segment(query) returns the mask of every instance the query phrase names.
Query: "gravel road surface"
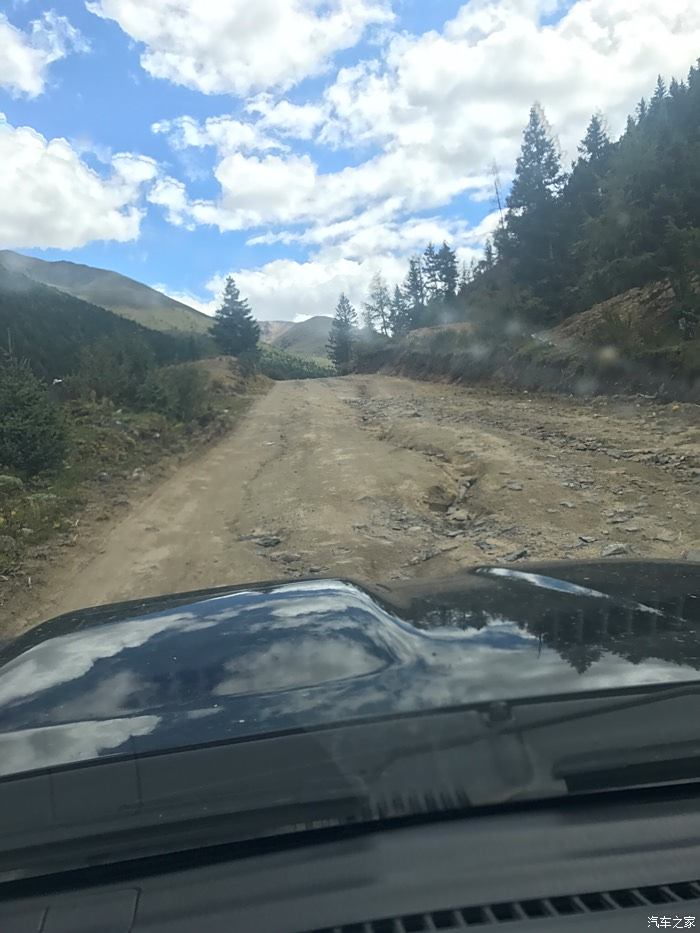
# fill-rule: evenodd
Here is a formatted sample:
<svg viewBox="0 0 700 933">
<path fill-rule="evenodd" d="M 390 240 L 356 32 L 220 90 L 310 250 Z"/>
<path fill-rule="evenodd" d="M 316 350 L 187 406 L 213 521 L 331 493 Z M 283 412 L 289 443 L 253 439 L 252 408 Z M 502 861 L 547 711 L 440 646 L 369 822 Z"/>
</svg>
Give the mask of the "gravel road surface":
<svg viewBox="0 0 700 933">
<path fill-rule="evenodd" d="M 233 433 L 186 463 L 125 515 L 87 530 L 60 566 L 51 566 L 11 627 L 15 631 L 64 611 L 113 601 L 234 583 L 326 574 L 376 582 L 451 574 L 474 563 L 626 556 L 700 559 L 700 420 L 698 406 L 664 404 L 645 398 L 578 399 L 485 389 L 467 389 L 381 376 L 278 383 L 257 401 Z"/>
</svg>

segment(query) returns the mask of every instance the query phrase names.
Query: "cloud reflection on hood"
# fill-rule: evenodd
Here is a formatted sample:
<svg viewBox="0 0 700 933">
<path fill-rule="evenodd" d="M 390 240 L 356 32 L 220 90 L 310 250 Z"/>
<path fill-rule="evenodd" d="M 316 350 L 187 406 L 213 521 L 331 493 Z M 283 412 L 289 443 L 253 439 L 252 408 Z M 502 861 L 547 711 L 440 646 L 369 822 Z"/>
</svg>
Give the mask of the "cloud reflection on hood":
<svg viewBox="0 0 700 933">
<path fill-rule="evenodd" d="M 518 574 L 535 579 L 517 582 L 508 576 L 453 595 L 438 592 L 408 602 L 394 613 L 357 587 L 334 581 L 314 581 L 205 597 L 184 607 L 114 622 L 114 609 L 103 623 L 92 614 L 88 624 L 48 624 L 36 631 L 43 640 L 21 649 L 0 670 L 0 751 L 6 772 L 103 756 L 132 737 L 142 752 L 372 717 L 439 709 L 473 703 L 698 680 L 700 641 L 695 624 L 676 615 L 652 614 L 606 596 L 602 589 L 576 585 L 551 587 L 547 574 Z M 523 598 L 522 582 L 527 582 L 529 598 Z"/>
<path fill-rule="evenodd" d="M 31 648 L 0 669 L 0 706 L 76 679 L 86 674 L 98 660 L 113 657 L 130 648 L 138 648 L 160 633 L 168 631 L 194 632 L 218 624 L 216 619 L 202 618 L 191 612 L 181 612 L 114 623 L 80 631 L 78 642 L 74 634 L 58 636 Z"/>
<path fill-rule="evenodd" d="M 132 738 L 147 735 L 155 730 L 161 719 L 156 716 L 142 716 L 106 721 L 85 721 L 36 729 L 29 729 L 11 733 L 0 734 L 0 776 L 94 759 L 115 750 Z"/>
</svg>

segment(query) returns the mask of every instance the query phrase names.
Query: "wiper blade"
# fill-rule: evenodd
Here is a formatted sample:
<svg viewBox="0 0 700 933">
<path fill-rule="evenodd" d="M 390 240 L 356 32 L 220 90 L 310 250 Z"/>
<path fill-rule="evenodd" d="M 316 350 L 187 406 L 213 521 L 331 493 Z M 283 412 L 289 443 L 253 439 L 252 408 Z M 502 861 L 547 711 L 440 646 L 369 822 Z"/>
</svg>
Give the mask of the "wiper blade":
<svg viewBox="0 0 700 933">
<path fill-rule="evenodd" d="M 674 783 L 700 781 L 700 741 L 618 749 L 611 751 L 590 753 L 559 761 L 553 769 L 554 776 L 564 781 L 570 793 L 579 793 L 618 788 L 627 788 Z"/>
</svg>

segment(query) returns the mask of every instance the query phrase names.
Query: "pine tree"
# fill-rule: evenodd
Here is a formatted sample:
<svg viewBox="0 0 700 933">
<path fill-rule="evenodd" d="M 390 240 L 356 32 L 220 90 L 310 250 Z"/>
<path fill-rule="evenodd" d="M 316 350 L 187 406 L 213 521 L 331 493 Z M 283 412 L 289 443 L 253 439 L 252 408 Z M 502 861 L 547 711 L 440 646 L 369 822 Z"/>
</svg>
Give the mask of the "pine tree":
<svg viewBox="0 0 700 933">
<path fill-rule="evenodd" d="M 255 351 L 260 337 L 260 327 L 253 317 L 250 307 L 246 299 L 241 299 L 239 290 L 232 276 L 227 278 L 221 307 L 216 311 L 215 320 L 210 332 L 224 354 L 236 357 L 243 355 L 248 355 Z"/>
<path fill-rule="evenodd" d="M 409 259 L 409 270 L 403 288 L 407 309 L 407 315 L 409 323 L 409 329 L 414 329 L 423 326 L 425 317 L 426 293 L 420 258 L 416 256 Z"/>
<path fill-rule="evenodd" d="M 651 100 L 651 108 L 655 109 L 666 99 L 667 93 L 666 85 L 661 75 L 657 76 L 657 82 L 654 93 Z"/>
<path fill-rule="evenodd" d="M 340 374 L 349 372 L 351 366 L 354 337 L 353 332 L 357 325 L 357 313 L 344 293 L 340 297 L 336 307 L 333 321 L 331 327 L 327 347 L 328 355 Z"/>
<path fill-rule="evenodd" d="M 550 200 L 557 194 L 563 182 L 559 150 L 540 104 L 536 104 L 531 108 L 528 125 L 524 132 L 521 152 L 517 159 L 515 176 L 507 203 L 511 213 L 519 211 L 526 212 L 540 207 L 545 201 Z"/>
<path fill-rule="evenodd" d="M 641 100 L 619 141 L 611 142 L 599 113 L 591 119 L 579 149 L 580 157 L 565 180 L 561 171 L 556 146 L 539 108 L 533 108 L 525 134 L 503 229 L 496 232 L 496 255 L 489 245 L 474 280 L 468 284 L 466 300 L 475 308 L 489 308 L 499 316 L 524 316 L 530 324 L 546 326 L 629 289 L 667 278 L 676 296 L 676 314 L 680 332 L 686 340 L 697 339 L 700 317 L 697 272 L 700 267 L 700 64 L 691 68 L 686 81 L 658 81 L 652 97 Z"/>
<path fill-rule="evenodd" d="M 559 149 L 541 107 L 536 103 L 531 109 L 528 124 L 524 132 L 521 152 L 517 160 L 515 177 L 508 200 L 507 235 L 498 237 L 499 257 L 505 259 L 525 293 L 520 305 L 528 307 L 528 315 L 533 323 L 546 324 L 551 315 L 549 309 L 558 308 L 562 283 L 560 233 L 557 228 L 557 197 L 564 181 L 560 161 Z"/>
<path fill-rule="evenodd" d="M 391 298 L 389 290 L 380 273 L 376 273 L 371 280 L 368 301 L 364 303 L 364 319 L 368 327 L 373 330 L 377 325 L 381 334 L 388 337 L 390 330 L 390 320 Z"/>
<path fill-rule="evenodd" d="M 682 96 L 682 95 L 686 89 L 685 82 L 678 82 L 674 76 L 671 81 L 669 87 L 669 96 L 672 98 L 676 98 Z"/>
<path fill-rule="evenodd" d="M 457 287 L 457 298 L 462 302 L 465 300 L 468 293 L 470 283 L 473 279 L 472 270 L 467 266 L 466 262 L 462 262 Z"/>
<path fill-rule="evenodd" d="M 456 254 L 446 242 L 444 242 L 437 254 L 436 258 L 438 285 L 439 294 L 445 302 L 451 303 L 456 296 L 457 291 L 458 269 L 457 265 Z"/>
<path fill-rule="evenodd" d="M 410 320 L 408 303 L 404 291 L 397 285 L 394 289 L 390 309 L 390 323 L 392 335 L 396 337 L 404 335 L 410 328 Z"/>
<path fill-rule="evenodd" d="M 611 143 L 606 129 L 604 120 L 601 114 L 597 113 L 592 116 L 585 135 L 582 141 L 579 145 L 578 150 L 582 158 L 585 158 L 592 162 L 599 161 L 604 158 L 609 151 Z"/>
<path fill-rule="evenodd" d="M 433 244 L 429 243 L 424 252 L 422 267 L 426 296 L 428 302 L 434 301 L 439 296 L 439 269 L 437 253 Z"/>
</svg>

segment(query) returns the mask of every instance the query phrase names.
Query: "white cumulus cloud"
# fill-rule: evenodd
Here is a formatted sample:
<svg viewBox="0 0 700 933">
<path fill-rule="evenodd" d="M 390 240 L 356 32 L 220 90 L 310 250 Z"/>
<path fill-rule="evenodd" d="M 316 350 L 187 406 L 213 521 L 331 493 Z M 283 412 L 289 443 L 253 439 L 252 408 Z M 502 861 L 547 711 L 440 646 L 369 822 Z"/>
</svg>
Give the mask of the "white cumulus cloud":
<svg viewBox="0 0 700 933">
<path fill-rule="evenodd" d="M 49 66 L 73 51 L 87 51 L 88 44 L 77 29 L 72 26 L 68 20 L 52 11 L 47 11 L 38 19 L 31 22 L 28 31 L 22 31 L 11 24 L 5 14 L 0 14 L 0 86 L 13 94 L 35 97 L 44 91 Z"/>
<path fill-rule="evenodd" d="M 543 103 L 566 151 L 573 155 L 591 113 L 602 108 L 617 133 L 637 101 L 653 84 L 657 73 L 682 77 L 698 56 L 700 45 L 700 4 L 695 0 L 670 0 L 662 5 L 655 0 L 579 0 L 553 25 L 541 18 L 558 5 L 540 0 L 471 0 L 439 31 L 431 31 L 419 36 L 395 35 L 383 60 L 364 62 L 342 71 L 324 95 L 329 117 L 322 133 L 337 145 L 359 142 L 421 148 L 442 171 L 453 172 L 466 164 L 476 173 L 494 158 L 508 167 L 514 162 L 529 107 L 536 99 Z"/>
<path fill-rule="evenodd" d="M 379 268 L 392 282 L 402 278 L 408 256 L 429 241 L 449 240 L 464 261 L 477 254 L 494 228 L 492 162 L 499 164 L 504 187 L 511 177 L 530 106 L 540 100 L 561 143 L 566 166 L 593 112 L 603 110 L 613 134 L 619 133 L 639 98 L 652 90 L 657 73 L 683 78 L 700 51 L 700 2 L 694 0 L 475 0 L 463 4 L 442 27 L 419 34 L 385 30 L 379 52 L 338 70 L 316 96 L 285 98 L 283 89 L 322 67 L 342 44 L 324 44 L 330 25 L 352 8 L 363 11 L 351 41 L 356 41 L 368 23 L 386 20 L 388 4 L 362 0 L 246 4 L 255 11 L 259 37 L 271 40 L 258 58 L 242 4 L 168 2 L 171 21 L 164 25 L 164 0 L 92 0 L 91 9 L 116 20 L 129 35 L 145 43 L 144 66 L 154 74 L 207 91 L 228 91 L 245 97 L 237 117 L 226 114 L 200 122 L 188 116 L 155 125 L 179 152 L 211 147 L 218 193 L 205 198 L 195 197 L 180 178 L 160 178 L 150 196 L 172 222 L 191 229 L 207 224 L 222 232 L 249 230 L 248 245 L 294 244 L 309 249 L 306 260 L 278 259 L 235 273 L 260 318 L 293 318 L 304 314 L 331 313 L 341 289 L 359 304 L 371 276 Z M 456 199 L 469 198 L 468 214 L 483 218 L 473 225 L 451 219 L 467 213 Z M 292 41 L 301 22 L 307 34 L 298 46 Z M 311 21 L 324 24 L 318 35 L 308 28 Z M 221 280 L 212 280 L 208 289 L 215 295 Z"/>
<path fill-rule="evenodd" d="M 84 163 L 78 154 L 65 139 L 47 139 L 30 127 L 13 127 L 0 115 L 0 248 L 49 248 L 74 249 L 94 240 L 128 241 L 138 237 L 143 211 L 139 204 L 143 187 L 157 176 L 157 165 L 151 158 L 128 153 L 112 156 L 110 174 L 104 178 Z"/>
<path fill-rule="evenodd" d="M 125 33 L 146 47 L 140 59 L 143 68 L 153 76 L 192 88 L 207 94 L 230 93 L 241 95 L 272 88 L 287 89 L 308 76 L 323 72 L 334 52 L 355 46 L 369 25 L 390 22 L 391 16 L 387 0 L 196 0 L 91 0 L 86 7 L 96 15 L 116 22 Z"/>
</svg>

